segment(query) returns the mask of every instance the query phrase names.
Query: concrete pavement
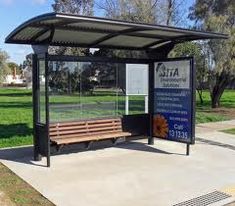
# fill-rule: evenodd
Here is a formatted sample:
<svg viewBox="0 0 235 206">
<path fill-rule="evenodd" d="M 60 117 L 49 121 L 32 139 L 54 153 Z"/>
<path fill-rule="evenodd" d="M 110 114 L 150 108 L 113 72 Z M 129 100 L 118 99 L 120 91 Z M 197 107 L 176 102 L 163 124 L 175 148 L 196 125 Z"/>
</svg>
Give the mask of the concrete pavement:
<svg viewBox="0 0 235 206">
<path fill-rule="evenodd" d="M 0 150 L 0 161 L 21 177 L 54 203 L 59 206 L 157 206 L 165 206 L 172 205 L 189 200 L 196 197 L 210 193 L 214 191 L 221 191 L 232 196 L 222 201 L 216 202 L 212 205 L 223 205 L 234 200 L 235 192 L 235 136 L 216 131 L 217 129 L 230 127 L 235 127 L 235 121 L 227 121 L 227 123 L 220 123 L 204 125 L 199 125 L 197 129 L 197 140 L 195 145 L 191 147 L 191 152 L 190 156 L 185 156 L 186 146 L 182 144 L 160 140 L 156 140 L 154 146 L 148 146 L 145 140 L 140 140 L 133 142 L 121 144 L 114 147 L 82 152 L 75 151 L 71 153 L 53 156 L 51 160 L 52 164 L 51 168 L 47 168 L 42 166 L 45 162 L 36 163 L 31 160 L 32 154 L 32 147 Z"/>
</svg>

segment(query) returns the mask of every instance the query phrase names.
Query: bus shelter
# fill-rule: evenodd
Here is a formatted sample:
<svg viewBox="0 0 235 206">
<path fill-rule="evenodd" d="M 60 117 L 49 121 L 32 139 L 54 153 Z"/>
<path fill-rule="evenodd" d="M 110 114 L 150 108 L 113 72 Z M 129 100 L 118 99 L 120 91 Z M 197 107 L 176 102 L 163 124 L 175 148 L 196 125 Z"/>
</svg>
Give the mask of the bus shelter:
<svg viewBox="0 0 235 206">
<path fill-rule="evenodd" d="M 128 138 L 134 136 L 144 136 L 148 138 L 148 144 L 153 144 L 155 137 L 181 142 L 187 144 L 187 154 L 189 154 L 189 145 L 194 144 L 195 130 L 195 71 L 193 57 L 170 59 L 166 57 L 176 44 L 188 41 L 210 39 L 225 39 L 228 35 L 165 26 L 137 23 L 94 17 L 81 16 L 69 14 L 50 13 L 33 18 L 16 28 L 6 39 L 6 43 L 21 44 L 30 44 L 35 52 L 32 56 L 33 86 L 33 115 L 34 137 L 34 160 L 40 160 L 42 156 L 47 157 L 47 166 L 50 166 L 51 147 L 55 146 L 58 150 L 65 145 L 79 143 L 84 143 L 88 149 L 94 141 L 110 140 L 114 143 L 120 138 Z M 141 51 L 145 54 L 146 58 L 115 58 L 105 55 L 97 57 L 94 51 L 98 49 Z M 73 47 L 88 48 L 94 53 L 86 56 L 70 55 L 53 55 L 48 53 L 49 46 L 70 47 L 73 52 Z"/>
</svg>

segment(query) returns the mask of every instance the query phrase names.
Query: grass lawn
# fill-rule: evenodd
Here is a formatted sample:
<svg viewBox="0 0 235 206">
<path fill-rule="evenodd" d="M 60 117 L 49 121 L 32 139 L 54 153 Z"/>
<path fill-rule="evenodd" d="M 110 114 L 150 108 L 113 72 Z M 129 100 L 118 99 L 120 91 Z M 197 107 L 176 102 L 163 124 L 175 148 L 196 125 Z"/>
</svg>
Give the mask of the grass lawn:
<svg viewBox="0 0 235 206">
<path fill-rule="evenodd" d="M 32 131 L 33 133 L 32 124 L 32 95 L 31 91 L 22 89 L 12 89 L 0 88 L 0 148 L 32 144 Z M 100 102 L 111 102 L 113 98 L 117 98 L 112 94 L 102 94 L 97 93 L 97 96 L 84 97 L 81 101 L 85 102 L 97 107 L 97 110 L 91 110 L 87 107 L 84 113 L 75 112 L 65 108 L 62 115 L 61 110 L 55 107 L 61 104 L 61 103 L 70 105 L 70 106 L 75 104 L 79 105 L 77 96 L 72 96 L 64 98 L 63 96 L 55 96 L 51 98 L 51 102 L 55 108 L 51 114 L 54 119 L 60 118 L 77 117 L 84 115 L 88 115 L 90 117 L 97 116 L 102 108 L 104 114 L 99 115 L 112 114 L 114 108 L 111 103 L 106 107 L 102 107 L 101 108 Z M 204 104 L 200 105 L 197 99 L 196 118 L 196 122 L 200 123 L 227 120 L 235 117 L 235 91 L 227 90 L 222 97 L 221 102 L 223 107 L 215 110 L 210 108 L 210 103 L 209 92 L 204 92 Z M 133 114 L 144 109 L 144 102 L 142 97 L 132 97 L 130 104 L 131 109 L 130 113 Z M 124 97 L 119 97 L 118 110 L 118 114 L 123 114 L 124 110 Z"/>
<path fill-rule="evenodd" d="M 6 196 L 14 205 L 19 206 L 54 206 L 54 204 L 53 204 L 45 198 L 33 188 L 16 175 L 6 167 L 2 164 L 0 162 L 0 193 L 2 190 Z"/>
<path fill-rule="evenodd" d="M 0 148 L 14 146 L 16 146 L 32 144 L 32 131 L 33 133 L 32 125 L 33 127 L 32 120 L 32 98 L 31 91 L 19 89 L 0 89 Z"/>
<path fill-rule="evenodd" d="M 200 104 L 198 96 L 197 95 L 196 112 L 196 122 L 199 123 L 213 122 L 218 121 L 222 121 L 231 119 L 235 118 L 235 90 L 226 90 L 221 98 L 221 108 L 211 109 L 210 95 L 208 91 L 204 91 L 203 93 L 203 97 L 204 101 L 203 105 Z"/>
<path fill-rule="evenodd" d="M 229 134 L 234 134 L 235 136 L 235 128 L 232 129 L 224 130 L 222 131 Z"/>
</svg>

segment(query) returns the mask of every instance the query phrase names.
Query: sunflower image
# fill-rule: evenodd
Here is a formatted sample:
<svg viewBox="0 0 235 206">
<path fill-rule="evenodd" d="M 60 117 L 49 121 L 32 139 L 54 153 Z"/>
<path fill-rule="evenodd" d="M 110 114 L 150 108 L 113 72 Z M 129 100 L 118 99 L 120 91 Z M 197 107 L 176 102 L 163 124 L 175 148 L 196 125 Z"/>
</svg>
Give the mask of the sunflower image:
<svg viewBox="0 0 235 206">
<path fill-rule="evenodd" d="M 166 138 L 168 133 L 169 129 L 167 121 L 163 115 L 157 114 L 159 115 L 154 116 L 153 121 L 153 132 L 154 136 L 164 138 Z"/>
</svg>

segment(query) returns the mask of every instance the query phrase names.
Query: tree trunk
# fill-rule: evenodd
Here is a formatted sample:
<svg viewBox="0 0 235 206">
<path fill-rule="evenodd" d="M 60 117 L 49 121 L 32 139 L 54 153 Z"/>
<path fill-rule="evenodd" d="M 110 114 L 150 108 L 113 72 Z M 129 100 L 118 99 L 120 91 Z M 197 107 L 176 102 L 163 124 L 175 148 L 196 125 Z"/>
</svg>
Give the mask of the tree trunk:
<svg viewBox="0 0 235 206">
<path fill-rule="evenodd" d="M 215 92 L 211 97 L 211 104 L 212 108 L 216 108 L 220 107 L 220 99 L 222 95 L 223 92 L 221 91 L 219 92 Z M 224 89 L 223 90 L 224 92 Z"/>
<path fill-rule="evenodd" d="M 168 0 L 167 5 L 168 3 L 167 8 L 167 14 L 166 25 L 169 26 L 171 22 L 172 18 L 173 5 L 173 1 L 172 0 Z"/>
<path fill-rule="evenodd" d="M 220 107 L 220 100 L 222 95 L 226 88 L 229 84 L 231 81 L 230 77 L 227 73 L 223 71 L 218 77 L 217 75 L 216 82 L 216 83 L 213 88 L 211 94 L 211 104 L 212 108 L 216 108 Z"/>
<path fill-rule="evenodd" d="M 201 89 L 197 89 L 197 90 L 199 97 L 201 106 L 202 105 L 203 105 L 204 102 L 202 94 L 203 94 L 203 90 Z"/>
</svg>

